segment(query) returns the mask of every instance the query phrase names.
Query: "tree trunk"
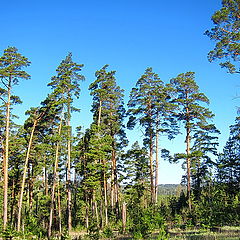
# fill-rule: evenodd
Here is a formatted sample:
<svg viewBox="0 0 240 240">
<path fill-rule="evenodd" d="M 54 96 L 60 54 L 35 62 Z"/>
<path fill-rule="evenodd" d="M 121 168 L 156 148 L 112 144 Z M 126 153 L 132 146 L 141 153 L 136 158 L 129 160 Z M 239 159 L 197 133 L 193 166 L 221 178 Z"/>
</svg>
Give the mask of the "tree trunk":
<svg viewBox="0 0 240 240">
<path fill-rule="evenodd" d="M 59 142 L 58 140 L 56 147 L 55 158 L 54 169 L 54 173 L 53 184 L 51 196 L 50 214 L 49 219 L 48 236 L 51 237 L 52 231 L 51 233 L 52 229 L 53 214 L 54 208 L 55 190 L 57 184 L 58 178 L 58 167 L 59 149 Z M 58 131 L 59 136 L 60 136 L 62 127 L 62 118 L 61 118 Z"/>
<path fill-rule="evenodd" d="M 33 200 L 33 187 L 34 177 L 33 179 L 34 174 L 34 172 L 33 174 L 34 169 L 33 165 L 31 165 L 31 169 L 29 168 L 30 171 L 28 171 L 32 174 L 29 174 L 29 208 L 32 212 Z"/>
<path fill-rule="evenodd" d="M 45 195 L 48 196 L 48 176 L 47 172 L 46 159 L 46 155 L 44 155 L 44 171 L 43 182 L 43 186 L 45 186 Z"/>
<path fill-rule="evenodd" d="M 127 214 L 126 204 L 127 203 L 123 202 L 122 207 L 122 230 L 124 234 L 126 230 L 126 212 Z"/>
<path fill-rule="evenodd" d="M 3 166 L 4 180 L 3 193 L 4 191 L 3 208 L 3 229 L 5 230 L 7 226 L 8 214 L 8 168 L 9 150 L 9 142 L 10 124 L 10 107 L 11 89 L 11 78 L 10 76 L 9 82 L 7 94 L 8 94 L 8 99 L 6 105 L 6 128 L 5 132 L 6 136 L 5 143 L 5 152 L 3 160 Z"/>
<path fill-rule="evenodd" d="M 15 196 L 16 190 L 15 183 L 15 179 L 13 179 L 12 186 L 12 192 L 11 197 L 12 201 L 11 204 L 10 219 L 11 226 L 14 226 L 13 220 L 13 216 L 15 208 L 15 202 L 16 204 Z"/>
<path fill-rule="evenodd" d="M 187 192 L 188 198 L 189 208 L 190 212 L 192 207 L 191 202 L 191 160 L 189 156 L 190 154 L 190 130 L 188 126 L 186 129 L 186 151 L 187 157 L 186 161 L 187 165 Z"/>
<path fill-rule="evenodd" d="M 58 202 L 58 209 L 59 223 L 59 233 L 61 237 L 62 231 L 62 223 L 61 219 L 62 221 L 61 214 L 61 201 L 60 190 L 59 179 L 57 182 L 57 188 Z"/>
<path fill-rule="evenodd" d="M 87 204 L 85 211 L 86 209 L 86 217 L 85 218 L 87 231 L 89 227 L 89 208 Z"/>
<path fill-rule="evenodd" d="M 104 159 L 101 161 L 103 165 L 103 184 L 104 200 L 104 204 L 105 220 L 105 224 L 107 227 L 108 223 L 108 209 L 107 192 L 107 187 L 106 170 L 106 163 Z M 98 123 L 98 131 L 100 130 L 101 119 L 102 107 L 102 102 L 100 99 L 99 103 L 98 120 L 97 125 Z M 99 134 L 98 132 L 98 138 L 99 136 L 100 138 Z"/>
<path fill-rule="evenodd" d="M 100 99 L 99 103 L 99 107 L 98 116 L 98 124 L 97 122 L 98 128 L 100 127 L 101 119 L 102 106 L 102 102 Z"/>
<path fill-rule="evenodd" d="M 71 207 L 72 204 L 71 199 L 71 137 L 70 122 L 70 118 L 67 123 L 69 128 L 68 131 L 68 148 L 67 165 L 67 196 L 68 202 L 67 200 L 68 217 L 68 229 L 70 232 L 72 228 L 72 224 Z M 68 110 L 70 111 L 70 109 Z M 68 113 L 70 114 L 70 112 Z"/>
<path fill-rule="evenodd" d="M 156 149 L 156 156 L 155 171 L 155 204 L 157 204 L 158 198 L 158 172 L 159 168 L 158 170 L 159 166 L 158 153 L 158 128 L 156 131 L 156 147 L 155 145 Z"/>
<path fill-rule="evenodd" d="M 118 191 L 117 174 L 116 154 L 115 146 L 115 143 L 113 140 L 112 146 L 113 150 L 112 151 L 112 158 L 111 181 L 112 182 L 111 187 L 111 201 L 112 207 L 115 211 L 117 218 L 119 217 L 119 208 Z"/>
<path fill-rule="evenodd" d="M 150 176 L 151 192 L 151 204 L 154 204 L 155 200 L 155 196 L 154 192 L 155 194 L 154 181 L 154 177 L 153 162 L 153 138 L 151 133 L 150 138 L 150 149 L 149 153 L 150 163 Z"/>
<path fill-rule="evenodd" d="M 106 171 L 106 165 L 105 160 L 103 160 L 104 168 L 103 176 L 104 192 L 104 202 L 105 218 L 105 224 L 107 227 L 108 223 L 108 208 L 107 193 L 107 186 Z"/>
<path fill-rule="evenodd" d="M 98 206 L 95 196 L 95 190 L 93 190 L 93 197 L 92 201 L 93 207 L 93 216 L 95 213 L 96 219 L 96 224 L 99 229 L 99 219 Z"/>
<path fill-rule="evenodd" d="M 35 130 L 38 120 L 39 119 L 35 119 L 33 125 L 29 141 L 26 157 L 24 167 L 23 174 L 23 178 L 21 186 L 20 197 L 19 197 L 18 214 L 17 229 L 18 233 L 20 231 L 21 221 L 21 216 L 22 206 L 23 196 L 25 185 L 27 169 L 28 169 L 28 164 L 30 153 L 31 148 L 33 140 L 33 138 Z"/>
</svg>

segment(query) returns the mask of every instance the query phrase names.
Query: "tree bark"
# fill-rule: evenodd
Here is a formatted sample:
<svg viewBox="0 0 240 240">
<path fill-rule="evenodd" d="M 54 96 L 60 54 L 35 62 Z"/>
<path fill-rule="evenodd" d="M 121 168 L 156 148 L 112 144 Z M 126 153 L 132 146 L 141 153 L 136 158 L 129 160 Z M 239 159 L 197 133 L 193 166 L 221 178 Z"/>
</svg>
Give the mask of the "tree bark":
<svg viewBox="0 0 240 240">
<path fill-rule="evenodd" d="M 186 129 L 186 151 L 187 157 L 186 161 L 187 165 L 187 186 L 188 198 L 189 210 L 191 211 L 192 206 L 191 201 L 191 160 L 189 156 L 190 154 L 190 130 L 188 126 Z"/>
<path fill-rule="evenodd" d="M 150 138 L 150 148 L 149 152 L 150 164 L 150 176 L 151 192 L 151 204 L 154 204 L 155 200 L 155 196 L 154 181 L 154 177 L 153 162 L 153 137 L 151 133 Z"/>
<path fill-rule="evenodd" d="M 45 187 L 45 195 L 48 196 L 48 176 L 47 172 L 46 159 L 46 155 L 44 155 L 44 173 L 43 180 L 43 184 Z"/>
<path fill-rule="evenodd" d="M 105 220 L 105 224 L 107 227 L 108 223 L 108 209 L 107 192 L 107 187 L 106 170 L 106 163 L 104 159 L 101 160 L 101 161 L 103 165 L 103 184 L 104 200 L 104 204 Z M 102 100 L 100 100 L 99 103 L 98 119 L 97 123 L 98 127 L 98 131 L 100 130 L 101 119 L 102 107 Z M 99 134 L 98 132 L 98 138 L 99 136 L 100 138 Z"/>
<path fill-rule="evenodd" d="M 156 131 L 156 141 L 155 139 L 156 143 L 156 156 L 155 171 L 155 204 L 157 204 L 158 198 L 158 172 L 159 168 L 158 170 L 159 166 L 158 151 L 158 128 Z"/>
<path fill-rule="evenodd" d="M 126 214 L 127 214 L 126 204 L 127 203 L 123 202 L 122 207 L 122 230 L 124 234 L 126 230 L 126 218 L 127 218 Z"/>
<path fill-rule="evenodd" d="M 4 184 L 3 189 L 4 193 L 3 206 L 3 229 L 6 230 L 8 218 L 8 168 L 9 150 L 9 142 L 10 124 L 10 107 L 11 89 L 11 82 L 12 80 L 10 76 L 9 82 L 7 94 L 8 94 L 8 99 L 6 105 L 6 128 L 5 132 L 6 136 L 5 143 L 5 152 L 3 160 L 3 164 L 4 180 Z"/>
<path fill-rule="evenodd" d="M 58 202 L 58 209 L 59 223 L 59 233 L 61 237 L 62 231 L 62 223 L 61 219 L 62 221 L 61 212 L 61 201 L 60 190 L 59 179 L 57 182 L 57 188 Z"/>
<path fill-rule="evenodd" d="M 69 129 L 68 130 L 68 144 L 67 142 L 68 148 L 67 165 L 67 196 L 68 202 L 67 200 L 68 217 L 68 230 L 71 231 L 72 227 L 72 219 L 71 210 L 72 206 L 71 197 L 71 139 L 70 120 L 69 118 L 67 124 Z M 70 113 L 70 108 L 69 110 L 69 115 Z"/>
<path fill-rule="evenodd" d="M 104 159 L 103 161 L 104 169 L 103 176 L 104 192 L 104 202 L 105 218 L 105 224 L 107 227 L 108 223 L 108 208 L 107 193 L 107 186 L 106 171 L 106 164 Z"/>
<path fill-rule="evenodd" d="M 54 173 L 53 184 L 51 196 L 50 214 L 49 219 L 48 236 L 51 237 L 52 231 L 52 227 L 53 215 L 54 207 L 55 193 L 55 189 L 57 184 L 58 178 L 58 167 L 59 149 L 59 142 L 58 140 L 56 147 L 55 158 L 54 169 Z M 59 136 L 60 136 L 62 127 L 62 118 L 61 118 L 58 131 Z"/>
<path fill-rule="evenodd" d="M 35 119 L 33 125 L 29 141 L 26 157 L 24 167 L 23 174 L 23 178 L 21 186 L 20 197 L 19 197 L 18 214 L 17 229 L 18 233 L 20 231 L 21 221 L 21 216 L 22 206 L 23 196 L 25 185 L 27 169 L 28 169 L 28 164 L 30 153 L 31 148 L 33 140 L 33 138 L 36 126 L 39 119 Z"/>
</svg>

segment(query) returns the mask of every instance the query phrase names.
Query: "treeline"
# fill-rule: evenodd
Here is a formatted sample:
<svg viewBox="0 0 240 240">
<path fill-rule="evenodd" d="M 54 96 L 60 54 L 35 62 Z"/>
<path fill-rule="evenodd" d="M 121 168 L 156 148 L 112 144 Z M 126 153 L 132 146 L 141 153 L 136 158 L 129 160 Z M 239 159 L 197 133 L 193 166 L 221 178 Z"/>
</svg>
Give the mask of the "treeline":
<svg viewBox="0 0 240 240">
<path fill-rule="evenodd" d="M 131 91 L 126 109 L 123 100 L 124 92 L 117 83 L 114 71 L 109 71 L 107 65 L 95 72 L 95 79 L 89 86 L 92 103 L 91 111 L 93 116 L 92 123 L 86 131 L 82 132 L 80 127 L 73 131 L 71 124 L 73 111 L 80 111 L 74 105 L 76 99 L 81 98 L 80 89 L 84 77 L 81 73 L 83 65 L 73 61 L 72 54 L 68 54 L 56 69 L 56 73 L 50 80 L 48 85 L 51 91 L 39 106 L 30 108 L 26 113 L 27 117 L 23 125 L 15 125 L 12 107 L 22 102 L 18 96 L 13 95 L 15 85 L 21 80 L 31 78 L 27 72 L 30 61 L 19 53 L 15 47 L 8 47 L 0 58 L 1 100 L 0 122 L 1 134 L 1 193 L 0 198 L 3 208 L 1 208 L 1 228 L 4 235 L 13 234 L 19 235 L 27 233 L 41 237 L 48 236 L 49 239 L 57 233 L 62 236 L 73 229 L 87 229 L 91 238 L 98 239 L 100 229 L 108 236 L 114 230 L 132 233 L 135 238 L 142 238 L 155 228 L 161 229 L 160 233 L 165 237 L 165 222 L 170 226 L 179 225 L 194 225 L 209 226 L 227 224 L 239 224 L 239 220 L 240 134 L 240 119 L 236 118 L 236 124 L 230 127 L 230 136 L 221 154 L 217 154 L 218 138 L 219 133 L 212 121 L 214 115 L 208 108 L 209 100 L 196 84 L 194 71 L 180 74 L 168 83 L 163 82 L 151 68 L 147 68 Z M 183 191 L 177 196 L 170 196 L 166 202 L 158 198 L 158 173 L 160 156 L 172 162 L 182 161 L 186 172 L 182 182 L 187 185 L 187 192 Z M 158 142 L 161 137 L 172 139 L 181 132 L 182 141 L 186 146 L 186 152 L 172 155 L 167 149 L 162 149 Z M 136 142 L 129 148 L 125 130 L 136 126 L 140 127 L 144 135 L 143 144 Z"/>
</svg>

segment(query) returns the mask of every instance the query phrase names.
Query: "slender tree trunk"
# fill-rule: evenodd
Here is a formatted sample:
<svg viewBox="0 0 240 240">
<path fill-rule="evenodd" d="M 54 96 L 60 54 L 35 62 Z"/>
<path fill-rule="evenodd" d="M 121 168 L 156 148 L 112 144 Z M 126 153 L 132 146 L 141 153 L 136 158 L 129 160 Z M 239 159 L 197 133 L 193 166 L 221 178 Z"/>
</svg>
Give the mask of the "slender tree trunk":
<svg viewBox="0 0 240 240">
<path fill-rule="evenodd" d="M 101 118 L 102 106 L 102 102 L 100 99 L 99 103 L 99 107 L 98 116 L 98 124 L 97 122 L 98 125 L 98 129 L 100 126 L 101 122 Z"/>
<path fill-rule="evenodd" d="M 122 230 L 124 234 L 126 230 L 126 221 L 127 215 L 126 217 L 127 211 L 126 204 L 127 203 L 123 202 L 122 207 Z"/>
<path fill-rule="evenodd" d="M 200 172 L 201 171 L 200 166 L 201 166 L 200 159 L 198 159 L 197 162 L 197 169 L 196 174 L 197 172 L 197 176 L 196 180 L 197 178 L 197 184 L 196 182 L 197 188 L 197 200 L 201 199 L 200 198 L 201 190 L 201 180 L 200 175 L 201 177 Z"/>
<path fill-rule="evenodd" d="M 186 145 L 186 151 L 187 159 L 186 157 L 187 173 L 187 193 L 189 209 L 191 211 L 192 206 L 191 199 L 191 167 L 190 150 L 190 143 L 191 139 L 190 132 L 191 132 L 190 125 L 190 115 L 188 103 L 187 102 L 186 111 L 186 123 L 185 127 L 186 131 L 186 141 L 185 139 Z M 186 99 L 188 99 L 188 90 L 186 93 Z"/>
<path fill-rule="evenodd" d="M 60 189 L 59 180 L 58 178 L 57 184 L 57 188 L 58 202 L 58 209 L 59 223 L 59 233 L 61 237 L 62 231 L 62 223 L 61 219 L 62 221 L 61 212 L 61 200 L 60 191 L 59 187 Z"/>
<path fill-rule="evenodd" d="M 15 184 L 15 179 L 13 179 L 12 186 L 12 192 L 11 197 L 12 201 L 11 204 L 10 219 L 11 226 L 12 226 L 14 225 L 13 220 L 13 216 L 15 208 L 15 201 L 16 203 L 15 196 L 16 189 Z"/>
<path fill-rule="evenodd" d="M 105 220 L 105 224 L 107 227 L 108 223 L 108 209 L 107 192 L 107 187 L 106 170 L 106 163 L 104 159 L 101 161 L 103 165 L 103 184 L 104 200 L 104 204 Z M 102 106 L 102 100 L 100 100 L 99 103 L 98 120 L 97 125 L 98 123 L 98 132 L 100 129 L 101 120 Z M 100 137 L 99 135 L 98 133 L 98 137 Z"/>
<path fill-rule="evenodd" d="M 89 226 L 89 208 L 87 204 L 86 209 L 86 218 L 85 216 L 86 227 L 88 230 Z"/>
<path fill-rule="evenodd" d="M 111 178 L 112 182 L 111 195 L 112 206 L 114 209 L 117 216 L 118 218 L 119 216 L 119 208 L 118 191 L 117 174 L 116 154 L 115 146 L 115 142 L 113 142 L 112 145 L 113 150 L 112 151 L 112 171 Z"/>
<path fill-rule="evenodd" d="M 8 168 L 9 150 L 9 142 L 10 124 L 10 107 L 11 89 L 11 82 L 12 80 L 10 76 L 9 82 L 7 94 L 8 94 L 8 99 L 6 105 L 6 128 L 5 132 L 6 136 L 5 143 L 5 154 L 3 160 L 3 164 L 4 180 L 4 184 L 3 189 L 4 193 L 3 206 L 3 229 L 5 230 L 7 226 L 8 216 Z"/>
<path fill-rule="evenodd" d="M 155 166 L 156 164 L 155 169 L 155 204 L 157 204 L 158 198 L 158 172 L 159 168 L 158 170 L 159 166 L 158 153 L 158 128 L 156 131 L 156 161 Z"/>
<path fill-rule="evenodd" d="M 68 148 L 67 165 L 67 196 L 68 202 L 67 200 L 68 217 L 68 230 L 71 231 L 72 227 L 72 221 L 71 210 L 72 206 L 71 197 L 71 137 L 70 114 L 70 107 L 68 111 L 69 114 L 69 118 L 67 124 L 69 129 L 68 130 L 68 144 L 67 142 Z"/>
<path fill-rule="evenodd" d="M 57 184 L 58 178 L 58 168 L 59 150 L 59 142 L 58 140 L 56 147 L 55 158 L 54 169 L 54 173 L 53 184 L 51 196 L 50 214 L 49 219 L 48 236 L 51 237 L 52 231 L 52 227 L 53 215 L 54 207 L 55 193 L 55 189 Z M 62 118 L 61 118 L 58 131 L 59 136 L 60 136 L 62 127 Z"/>
<path fill-rule="evenodd" d="M 29 174 L 29 208 L 32 212 L 33 200 L 33 187 L 34 177 L 33 179 L 34 173 L 33 174 L 34 168 L 34 167 L 35 166 L 31 165 L 31 169 L 30 170 L 31 174 Z M 31 175 L 31 179 L 30 177 Z"/>
<path fill-rule="evenodd" d="M 104 202 L 105 218 L 105 224 L 107 227 L 108 223 L 108 208 L 107 193 L 107 186 L 106 171 L 106 165 L 105 161 L 103 161 L 104 167 L 103 177 L 104 191 Z"/>
<path fill-rule="evenodd" d="M 34 121 L 30 137 L 27 152 L 24 167 L 23 173 L 23 177 L 22 181 L 20 194 L 18 208 L 18 214 L 17 229 L 18 233 L 20 231 L 21 221 L 21 216 L 22 206 L 23 196 L 25 185 L 27 169 L 28 169 L 28 164 L 30 153 L 31 148 L 33 140 L 33 138 L 35 130 L 38 120 L 39 119 L 34 120 Z"/>
<path fill-rule="evenodd" d="M 48 176 L 47 172 L 46 159 L 46 155 L 44 155 L 44 175 L 43 179 L 44 179 L 43 185 L 45 186 L 45 194 L 47 197 L 48 193 Z"/>
<path fill-rule="evenodd" d="M 186 151 L 187 157 L 186 161 L 187 165 L 187 188 L 188 196 L 189 210 L 191 211 L 192 206 L 191 203 L 191 160 L 189 156 L 190 154 L 190 130 L 188 126 L 186 129 Z"/>
<path fill-rule="evenodd" d="M 154 204 L 155 200 L 155 196 L 154 192 L 155 194 L 154 181 L 154 176 L 153 161 L 153 137 L 151 133 L 150 138 L 150 149 L 149 153 L 150 163 L 150 176 L 151 192 L 151 204 Z"/>
<path fill-rule="evenodd" d="M 93 209 L 93 214 L 95 214 L 96 218 L 96 223 L 99 228 L 99 219 L 98 206 L 95 195 L 95 190 L 93 190 L 93 197 L 92 201 Z"/>
</svg>

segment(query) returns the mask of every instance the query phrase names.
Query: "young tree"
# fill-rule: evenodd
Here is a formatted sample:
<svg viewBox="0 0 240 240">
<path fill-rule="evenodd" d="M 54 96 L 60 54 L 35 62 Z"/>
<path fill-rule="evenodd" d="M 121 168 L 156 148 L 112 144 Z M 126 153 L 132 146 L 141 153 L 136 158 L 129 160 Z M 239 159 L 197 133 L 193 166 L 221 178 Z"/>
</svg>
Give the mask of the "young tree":
<svg viewBox="0 0 240 240">
<path fill-rule="evenodd" d="M 240 189 L 239 187 L 240 177 L 240 117 L 236 117 L 235 124 L 230 126 L 230 135 L 223 150 L 223 154 L 219 157 L 218 161 L 217 176 L 217 180 L 222 183 L 226 184 L 229 192 L 236 193 L 238 193 Z"/>
<path fill-rule="evenodd" d="M 6 120 L 5 127 L 6 125 L 5 134 L 5 139 L 4 143 L 5 145 L 3 161 L 4 183 L 4 187 L 3 220 L 3 227 L 5 230 L 7 225 L 8 199 L 8 171 L 9 149 L 9 143 L 10 121 L 10 117 L 11 101 L 19 102 L 19 97 L 12 95 L 12 90 L 13 86 L 18 84 L 20 79 L 29 79 L 31 76 L 21 69 L 30 65 L 30 63 L 27 58 L 18 53 L 18 49 L 14 47 L 8 47 L 0 58 L 0 77 L 2 86 L 2 90 L 4 94 L 1 99 L 2 99 L 5 105 L 6 111 Z"/>
<path fill-rule="evenodd" d="M 186 133 L 185 136 L 186 150 L 186 154 L 176 154 L 175 157 L 177 159 L 183 159 L 186 161 L 187 169 L 187 188 L 189 204 L 189 208 L 191 211 L 191 165 L 193 156 L 193 152 L 191 150 L 191 140 L 195 132 L 207 125 L 208 120 L 212 119 L 214 115 L 213 115 L 209 109 L 201 105 L 202 103 L 209 104 L 209 100 L 204 94 L 199 91 L 199 88 L 195 81 L 195 72 L 189 72 L 180 74 L 175 78 L 171 79 L 171 83 L 175 89 L 177 95 L 173 101 L 180 107 L 176 116 L 178 120 L 183 122 Z"/>
<path fill-rule="evenodd" d="M 195 198 L 199 201 L 202 189 L 212 180 L 212 172 L 213 168 L 216 164 L 213 159 L 218 155 L 217 150 L 217 146 L 219 145 L 218 140 L 218 134 L 220 133 L 213 124 L 209 124 L 205 125 L 200 125 L 199 129 L 196 129 L 192 137 L 193 145 L 191 149 L 191 153 L 192 157 L 191 162 L 192 162 L 191 166 L 191 170 L 192 174 L 191 175 L 193 193 Z"/>
<path fill-rule="evenodd" d="M 240 57 L 240 7 L 239 0 L 222 0 L 222 8 L 213 14 L 212 19 L 214 26 L 211 30 L 206 31 L 205 34 L 212 40 L 216 41 L 216 44 L 213 50 L 209 52 L 208 57 L 210 62 L 217 59 L 221 60 L 220 66 L 227 68 L 230 73 L 240 73 L 239 63 Z"/>
<path fill-rule="evenodd" d="M 146 207 L 146 203 L 148 198 L 149 178 L 149 165 L 148 167 L 149 157 L 148 152 L 146 148 L 141 148 L 136 141 L 129 150 L 122 156 L 123 160 L 124 171 L 123 171 L 125 183 L 124 191 L 126 194 L 128 208 L 132 208 L 133 212 L 136 204 L 141 204 L 141 207 Z"/>
</svg>

